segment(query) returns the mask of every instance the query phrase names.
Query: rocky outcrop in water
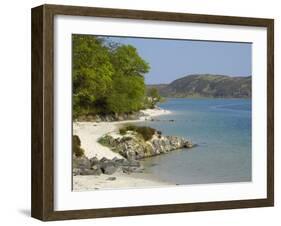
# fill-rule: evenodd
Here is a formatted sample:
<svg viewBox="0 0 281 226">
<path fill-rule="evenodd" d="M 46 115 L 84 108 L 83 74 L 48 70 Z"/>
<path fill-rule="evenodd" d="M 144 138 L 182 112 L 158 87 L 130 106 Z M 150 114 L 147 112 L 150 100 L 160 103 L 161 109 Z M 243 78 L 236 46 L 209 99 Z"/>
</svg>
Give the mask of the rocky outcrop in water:
<svg viewBox="0 0 281 226">
<path fill-rule="evenodd" d="M 141 137 L 136 134 L 130 133 L 132 134 L 124 135 L 125 136 L 115 138 L 109 135 L 104 136 L 102 139 L 104 144 L 111 148 L 113 151 L 118 153 L 127 159 L 131 159 L 138 160 L 144 158 L 158 155 L 170 152 L 174 150 L 186 148 L 192 148 L 193 144 L 188 140 L 184 138 L 173 136 L 162 136 L 158 133 L 154 135 L 152 139 L 148 141 L 146 141 Z"/>
<path fill-rule="evenodd" d="M 186 148 L 192 148 L 194 145 L 188 140 L 184 138 L 173 136 L 163 136 L 160 132 L 148 127 L 129 127 L 135 131 L 129 130 L 124 131 L 123 135 L 119 134 L 114 137 L 110 135 L 106 135 L 100 138 L 99 142 L 108 147 L 113 151 L 118 153 L 125 158 L 117 158 L 111 159 L 103 158 L 99 160 L 95 157 L 90 159 L 85 156 L 86 155 L 78 156 L 73 152 L 73 175 L 100 175 L 102 174 L 111 175 L 116 172 L 131 173 L 139 173 L 143 172 L 143 168 L 139 160 L 144 158 L 158 155 L 170 152 L 174 150 Z M 80 148 L 80 142 L 78 142 L 76 147 Z M 144 133 L 145 131 L 146 136 L 140 132 Z M 151 132 L 149 137 L 149 131 Z"/>
</svg>

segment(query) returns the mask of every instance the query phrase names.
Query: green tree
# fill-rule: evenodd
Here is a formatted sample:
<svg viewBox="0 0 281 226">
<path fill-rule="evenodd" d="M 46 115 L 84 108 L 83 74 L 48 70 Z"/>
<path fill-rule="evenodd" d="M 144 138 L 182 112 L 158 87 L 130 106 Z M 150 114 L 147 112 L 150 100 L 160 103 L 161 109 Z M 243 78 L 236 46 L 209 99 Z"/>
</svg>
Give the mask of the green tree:
<svg viewBox="0 0 281 226">
<path fill-rule="evenodd" d="M 93 36 L 81 35 L 73 35 L 73 106 L 74 116 L 77 116 L 86 114 L 99 112 L 101 103 L 104 102 L 107 92 L 111 87 L 112 83 L 113 69 L 112 65 L 110 61 L 110 54 L 108 48 L 104 44 L 103 39 L 100 39 Z"/>
<path fill-rule="evenodd" d="M 136 111 L 142 108 L 143 104 L 144 96 L 145 91 L 144 78 L 140 76 L 128 76 L 126 77 L 118 75 L 115 75 L 113 81 L 113 88 L 111 93 L 109 94 L 107 99 L 108 103 L 108 109 L 112 112 L 120 113 Z"/>
<path fill-rule="evenodd" d="M 143 60 L 138 54 L 136 49 L 130 45 L 123 45 L 113 49 L 111 58 L 112 62 L 115 72 L 113 78 L 113 87 L 112 92 L 110 92 L 107 99 L 108 101 L 108 106 L 111 111 L 119 113 L 136 111 L 142 108 L 145 96 L 145 91 L 144 74 L 148 72 L 149 68 L 148 63 Z"/>
<path fill-rule="evenodd" d="M 144 74 L 148 72 L 149 66 L 138 54 L 136 48 L 130 45 L 123 45 L 111 42 L 99 37 L 87 35 L 73 35 L 72 39 L 73 49 L 73 114 L 74 118 L 83 115 L 87 115 L 115 113 L 127 113 L 141 109 L 144 106 L 145 92 Z"/>
<path fill-rule="evenodd" d="M 159 94 L 158 89 L 156 88 L 149 88 L 148 90 L 147 88 L 146 94 L 147 92 L 146 96 L 147 95 L 144 102 L 144 107 L 147 108 L 155 108 L 155 106 L 158 102 L 163 100 Z"/>
<path fill-rule="evenodd" d="M 118 48 L 114 48 L 112 52 L 112 63 L 114 66 L 115 70 L 118 74 L 122 74 L 124 76 L 144 76 L 144 74 L 148 72 L 150 68 L 148 63 L 141 58 L 138 54 L 136 48 L 131 45 L 122 45 L 116 47 Z"/>
<path fill-rule="evenodd" d="M 159 101 L 161 97 L 160 96 L 157 88 L 152 88 L 148 89 L 148 95 L 147 93 L 148 97 L 150 97 L 156 101 Z"/>
</svg>

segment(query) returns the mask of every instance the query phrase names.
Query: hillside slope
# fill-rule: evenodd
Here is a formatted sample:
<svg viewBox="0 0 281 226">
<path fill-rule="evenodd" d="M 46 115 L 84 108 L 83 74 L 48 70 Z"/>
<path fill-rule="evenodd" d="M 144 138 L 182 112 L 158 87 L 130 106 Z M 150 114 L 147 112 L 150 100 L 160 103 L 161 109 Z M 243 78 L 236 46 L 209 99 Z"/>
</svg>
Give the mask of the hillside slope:
<svg viewBox="0 0 281 226">
<path fill-rule="evenodd" d="M 168 84 L 151 85 L 147 85 L 148 89 L 154 88 L 158 89 L 160 95 L 164 97 L 204 97 L 227 98 L 251 98 L 251 76 L 245 77 L 232 77 L 224 75 L 198 74 L 194 75 L 189 75 L 176 80 Z"/>
</svg>

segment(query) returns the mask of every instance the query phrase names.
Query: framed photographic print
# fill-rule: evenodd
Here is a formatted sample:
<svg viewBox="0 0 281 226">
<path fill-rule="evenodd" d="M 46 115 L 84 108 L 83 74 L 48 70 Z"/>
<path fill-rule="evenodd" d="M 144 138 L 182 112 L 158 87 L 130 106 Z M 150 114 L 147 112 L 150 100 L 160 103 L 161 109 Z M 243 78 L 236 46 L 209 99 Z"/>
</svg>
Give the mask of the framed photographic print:
<svg viewBox="0 0 281 226">
<path fill-rule="evenodd" d="M 51 5 L 43 5 L 32 9 L 32 216 L 45 221 L 56 220 L 106 217 L 241 208 L 273 206 L 274 202 L 274 25 L 273 19 L 252 18 L 143 11 Z"/>
</svg>

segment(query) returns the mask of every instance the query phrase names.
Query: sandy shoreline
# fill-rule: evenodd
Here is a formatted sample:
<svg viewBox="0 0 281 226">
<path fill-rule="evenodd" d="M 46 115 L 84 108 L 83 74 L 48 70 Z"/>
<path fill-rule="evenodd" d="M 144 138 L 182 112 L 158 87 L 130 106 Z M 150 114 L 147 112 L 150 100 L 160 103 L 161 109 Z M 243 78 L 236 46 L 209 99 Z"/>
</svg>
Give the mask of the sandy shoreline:
<svg viewBox="0 0 281 226">
<path fill-rule="evenodd" d="M 98 140 L 102 135 L 116 131 L 117 131 L 119 126 L 126 123 L 140 122 L 142 121 L 149 120 L 154 117 L 172 113 L 166 110 L 160 109 L 148 109 L 141 111 L 146 115 L 137 120 L 131 120 L 111 122 L 73 122 L 73 134 L 78 135 L 81 141 L 81 146 L 85 151 L 85 155 L 89 158 L 96 157 L 99 159 L 105 157 L 109 159 L 113 159 L 115 157 L 120 158 L 124 158 L 117 153 L 112 152 L 110 149 L 98 143 Z M 169 183 L 157 180 L 149 175 L 143 173 L 139 173 L 125 174 L 121 172 L 117 172 L 112 175 L 88 176 L 73 176 L 73 191 L 82 191 L 99 189 L 122 188 L 149 187 L 164 185 L 171 185 Z"/>
<path fill-rule="evenodd" d="M 128 123 L 140 122 L 143 121 L 148 120 L 154 117 L 172 113 L 166 110 L 160 109 L 147 109 L 142 111 L 146 116 L 140 117 L 140 119 L 136 120 L 117 121 L 113 122 L 98 122 L 100 123 L 92 122 L 73 122 L 73 134 L 78 135 L 81 141 L 81 146 L 85 151 L 85 155 L 89 158 L 96 157 L 99 159 L 105 157 L 109 159 L 113 159 L 114 157 L 123 158 L 118 154 L 113 152 L 108 148 L 98 143 L 98 140 L 102 135 L 116 131 L 120 125 Z"/>
<path fill-rule="evenodd" d="M 87 176 L 73 176 L 73 191 L 88 191 L 102 189 L 111 189 L 134 188 L 142 188 L 151 187 L 164 186 L 162 185 L 168 186 L 172 186 L 173 184 L 167 182 L 161 181 L 151 177 L 150 175 L 142 173 L 137 173 L 125 174 L 121 172 L 117 172 L 112 175 L 107 175 L 103 174 L 98 176 L 91 175 Z"/>
</svg>

